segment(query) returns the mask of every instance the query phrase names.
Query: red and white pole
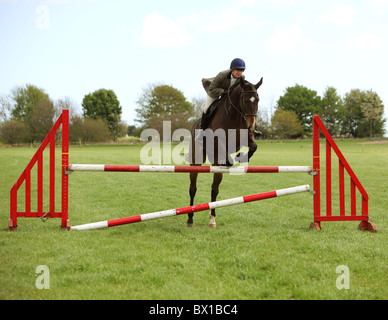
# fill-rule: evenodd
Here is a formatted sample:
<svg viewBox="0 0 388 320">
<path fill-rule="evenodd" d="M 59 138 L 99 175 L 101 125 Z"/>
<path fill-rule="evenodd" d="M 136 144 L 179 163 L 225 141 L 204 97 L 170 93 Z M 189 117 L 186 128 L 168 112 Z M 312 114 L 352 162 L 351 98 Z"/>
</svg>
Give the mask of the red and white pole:
<svg viewBox="0 0 388 320">
<path fill-rule="evenodd" d="M 72 230 L 85 230 L 105 228 L 150 220 L 185 214 L 229 206 L 251 202 L 298 193 L 309 191 L 311 186 L 307 185 L 300 186 L 263 193 L 240 197 L 224 200 L 203 204 L 186 207 L 183 208 L 173 209 L 129 217 L 104 221 L 76 226 L 69 228 Z"/>
<path fill-rule="evenodd" d="M 162 166 L 140 165 L 106 165 L 84 164 L 74 164 L 69 166 L 69 172 L 80 171 L 89 171 L 112 172 L 164 172 L 187 173 L 191 172 L 206 173 L 229 173 L 233 174 L 256 173 L 312 173 L 313 169 L 311 166 L 237 166 L 233 167 L 211 166 Z"/>
</svg>

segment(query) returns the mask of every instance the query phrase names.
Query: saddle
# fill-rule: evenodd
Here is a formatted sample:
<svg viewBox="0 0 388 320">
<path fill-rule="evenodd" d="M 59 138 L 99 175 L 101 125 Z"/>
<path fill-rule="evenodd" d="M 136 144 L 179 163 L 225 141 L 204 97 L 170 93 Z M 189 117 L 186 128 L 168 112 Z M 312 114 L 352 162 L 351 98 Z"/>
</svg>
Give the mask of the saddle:
<svg viewBox="0 0 388 320">
<path fill-rule="evenodd" d="M 206 113 L 202 115 L 200 129 L 204 130 L 208 128 L 216 112 L 219 105 L 227 98 L 228 94 L 232 92 L 234 88 L 240 85 L 240 84 L 237 80 L 230 88 L 221 95 L 219 99 L 215 100 L 209 107 Z M 209 81 L 213 79 L 203 79 L 204 83 L 204 87 L 205 86 L 207 82 L 205 81 Z"/>
<path fill-rule="evenodd" d="M 222 101 L 226 98 L 226 94 L 223 94 L 220 98 L 214 101 L 207 110 L 207 112 L 202 114 L 201 121 L 200 129 L 202 129 L 204 130 L 208 128 L 218 108 Z"/>
</svg>

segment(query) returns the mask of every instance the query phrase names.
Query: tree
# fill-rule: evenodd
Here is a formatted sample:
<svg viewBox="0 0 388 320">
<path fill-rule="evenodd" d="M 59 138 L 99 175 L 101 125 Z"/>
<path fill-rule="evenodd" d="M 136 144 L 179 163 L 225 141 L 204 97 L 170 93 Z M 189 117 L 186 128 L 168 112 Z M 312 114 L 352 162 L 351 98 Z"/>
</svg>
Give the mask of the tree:
<svg viewBox="0 0 388 320">
<path fill-rule="evenodd" d="M 202 97 L 196 97 L 191 100 L 191 103 L 193 107 L 193 116 L 195 120 L 199 119 L 202 117 L 203 111 L 205 107 L 206 103 L 206 98 Z"/>
<path fill-rule="evenodd" d="M 189 102 L 187 100 L 181 91 L 171 86 L 167 85 L 152 84 L 143 90 L 143 93 L 137 102 L 139 106 L 136 110 L 138 118 L 136 121 L 142 124 L 143 128 L 153 128 L 157 130 L 162 137 L 162 121 L 171 121 L 171 129 L 174 131 L 179 128 L 183 128 L 190 129 L 191 125 L 188 120 L 192 116 L 193 110 L 193 105 Z"/>
<path fill-rule="evenodd" d="M 11 96 L 7 95 L 3 95 L 1 96 L 0 97 L 0 122 L 5 122 L 8 120 L 12 110 L 12 100 Z"/>
<path fill-rule="evenodd" d="M 127 128 L 127 135 L 130 136 L 135 136 L 136 134 L 136 129 L 137 129 L 135 125 L 129 125 Z"/>
<path fill-rule="evenodd" d="M 268 112 L 265 110 L 259 108 L 257 115 L 257 130 L 261 132 L 262 134 L 261 138 L 268 138 L 270 134 L 270 126 Z"/>
<path fill-rule="evenodd" d="M 106 122 L 106 123 L 115 140 L 117 138 L 120 127 L 121 116 L 122 112 L 122 108 L 118 99 L 115 93 L 111 90 L 101 89 L 96 91 L 85 96 L 82 103 L 83 113 L 84 117 L 94 119 L 101 119 Z"/>
<path fill-rule="evenodd" d="M 53 124 L 54 112 L 54 106 L 47 93 L 43 90 L 34 85 L 28 84 L 24 86 L 14 88 L 9 96 L 3 96 L 0 100 L 3 120 L 7 118 L 9 113 L 11 116 L 11 120 L 15 120 L 16 122 L 8 123 L 7 126 L 11 125 L 11 129 L 21 125 L 16 123 L 21 122 L 26 133 L 19 136 L 18 140 L 38 141 L 42 141 Z"/>
<path fill-rule="evenodd" d="M 11 98 L 13 101 L 13 106 L 11 114 L 13 119 L 18 120 L 24 122 L 26 119 L 38 104 L 38 103 L 49 99 L 48 94 L 44 90 L 39 88 L 36 85 L 28 84 L 24 87 L 17 87 L 11 91 Z"/>
<path fill-rule="evenodd" d="M 275 112 L 272 121 L 272 128 L 274 135 L 280 138 L 289 138 L 299 136 L 303 133 L 303 128 L 301 125 L 295 112 L 289 110 L 285 110 L 278 108 Z"/>
<path fill-rule="evenodd" d="M 361 104 L 362 98 L 362 94 L 361 90 L 357 89 L 353 89 L 348 93 L 346 93 L 344 100 L 344 111 L 341 117 L 341 133 L 347 135 L 351 135 L 354 137 L 358 137 L 358 129 L 361 122 L 362 117 Z"/>
<path fill-rule="evenodd" d="M 45 100 L 38 102 L 26 118 L 25 123 L 29 132 L 29 136 L 31 141 L 42 141 L 46 136 L 52 127 L 54 123 L 53 124 L 54 112 L 54 103 L 50 100 Z"/>
<path fill-rule="evenodd" d="M 57 119 L 60 115 L 64 109 L 69 110 L 69 122 L 72 123 L 73 119 L 75 116 L 79 116 L 79 107 L 78 103 L 74 101 L 71 97 L 66 97 L 56 100 L 54 105 L 55 107 L 55 118 Z"/>
<path fill-rule="evenodd" d="M 380 135 L 384 134 L 384 124 L 386 120 L 383 119 L 384 107 L 382 101 L 377 94 L 372 91 L 362 91 L 359 89 L 354 89 L 345 95 L 344 104 L 344 112 L 341 119 L 342 127 L 342 134 L 351 134 L 354 138 L 370 137 L 374 135 Z"/>
<path fill-rule="evenodd" d="M 368 133 L 370 139 L 374 135 L 383 135 L 385 131 L 384 128 L 385 119 L 383 119 L 384 109 L 384 105 L 378 94 L 370 90 L 365 92 L 361 106 L 361 110 L 363 114 L 363 119 L 361 125 L 362 128 L 366 127 L 363 131 L 363 135 Z"/>
<path fill-rule="evenodd" d="M 128 131 L 128 127 L 127 123 L 126 123 L 122 121 L 118 124 L 117 138 L 118 137 L 124 137 L 126 136 Z"/>
<path fill-rule="evenodd" d="M 325 91 L 322 99 L 321 104 L 322 109 L 321 118 L 330 134 L 333 136 L 339 131 L 340 124 L 339 121 L 340 115 L 343 111 L 343 103 L 342 98 L 338 95 L 337 90 L 333 87 L 328 86 Z"/>
<path fill-rule="evenodd" d="M 74 116 L 72 122 L 69 126 L 69 140 L 72 142 L 86 143 L 95 142 L 105 142 L 111 140 L 112 136 L 110 131 L 105 121 L 101 119 L 82 118 L 78 116 Z"/>
<path fill-rule="evenodd" d="M 303 133 L 307 134 L 312 132 L 313 115 L 321 113 L 321 98 L 318 96 L 316 91 L 312 90 L 297 84 L 293 87 L 288 87 L 285 91 L 284 95 L 280 97 L 277 103 L 278 107 L 283 110 L 289 111 L 293 111 L 297 116 L 303 128 Z"/>
<path fill-rule="evenodd" d="M 29 138 L 28 134 L 27 129 L 24 123 L 18 120 L 8 120 L 6 121 L 1 123 L 0 126 L 0 141 L 7 144 L 13 144 L 24 143 L 28 142 L 28 138 Z"/>
</svg>

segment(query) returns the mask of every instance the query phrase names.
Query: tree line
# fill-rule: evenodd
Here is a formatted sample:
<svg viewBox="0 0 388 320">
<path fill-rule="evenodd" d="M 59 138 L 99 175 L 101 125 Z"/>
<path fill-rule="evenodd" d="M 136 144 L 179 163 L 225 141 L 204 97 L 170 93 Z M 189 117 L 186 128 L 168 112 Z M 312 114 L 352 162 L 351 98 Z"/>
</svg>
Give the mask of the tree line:
<svg viewBox="0 0 388 320">
<path fill-rule="evenodd" d="M 0 141 L 7 144 L 40 143 L 45 137 L 62 111 L 62 109 L 68 109 L 70 114 L 69 135 L 70 142 L 81 142 L 85 143 L 94 142 L 104 142 L 117 139 L 117 138 L 126 134 L 127 126 L 121 120 L 122 107 L 114 92 L 111 90 L 101 89 L 89 94 L 85 95 L 82 104 L 82 116 L 77 113 L 75 101 L 68 97 L 53 101 L 45 91 L 45 90 L 31 84 L 14 88 L 8 95 L 0 96 Z"/>
<path fill-rule="evenodd" d="M 328 130 L 331 135 L 337 137 L 345 137 L 362 138 L 380 136 L 385 134 L 384 125 L 387 120 L 383 118 L 384 110 L 384 105 L 378 94 L 370 90 L 363 91 L 359 89 L 353 89 L 342 97 L 338 94 L 336 89 L 330 86 L 326 88 L 322 97 L 319 96 L 316 91 L 307 88 L 301 85 L 296 84 L 295 86 L 287 88 L 277 102 L 276 111 L 271 116 L 271 120 L 264 114 L 259 114 L 260 129 L 263 131 L 265 137 L 270 138 L 295 138 L 305 136 L 310 136 L 312 133 L 312 119 L 313 115 L 320 115 Z"/>
<path fill-rule="evenodd" d="M 190 130 L 195 121 L 201 116 L 205 98 L 195 98 L 189 101 L 180 90 L 166 84 L 154 83 L 145 87 L 136 102 L 137 126 L 128 126 L 121 119 L 122 107 L 113 90 L 101 89 L 85 95 L 82 104 L 82 115 L 79 115 L 71 98 L 66 98 L 53 101 L 43 89 L 31 84 L 15 88 L 7 95 L 0 96 L 0 141 L 9 144 L 41 142 L 44 138 L 63 109 L 70 109 L 70 141 L 87 143 L 111 141 L 126 135 L 140 136 L 142 130 L 150 128 L 156 129 L 162 137 L 163 121 L 170 121 L 172 131 L 181 128 Z M 321 98 L 316 91 L 298 84 L 287 88 L 277 101 L 274 113 L 269 115 L 259 106 L 258 118 L 259 130 L 263 132 L 262 138 L 278 139 L 307 137 L 312 135 L 312 115 L 320 115 L 331 135 L 358 138 L 380 136 L 384 135 L 384 105 L 379 96 L 371 90 L 363 91 L 355 88 L 341 97 L 333 87 L 327 87 Z"/>
<path fill-rule="evenodd" d="M 258 121 L 259 125 L 258 129 L 263 133 L 263 138 L 277 139 L 308 137 L 312 135 L 312 120 L 314 115 L 320 115 L 328 130 L 332 136 L 337 136 L 359 138 L 381 136 L 385 133 L 384 126 L 386 119 L 383 118 L 384 110 L 383 102 L 377 94 L 371 90 L 365 91 L 358 89 L 353 89 L 342 98 L 334 87 L 327 87 L 322 98 L 315 91 L 297 84 L 295 86 L 286 88 L 283 95 L 277 100 L 275 112 L 269 116 L 261 108 L 259 102 Z M 152 128 L 156 129 L 162 134 L 160 127 L 163 121 L 168 120 L 172 122 L 172 129 L 185 128 L 190 130 L 193 124 L 201 115 L 205 102 L 205 98 L 198 98 L 188 102 L 181 91 L 167 85 L 153 84 L 144 89 L 143 93 L 137 103 L 139 107 L 136 109 L 141 129 Z"/>
</svg>

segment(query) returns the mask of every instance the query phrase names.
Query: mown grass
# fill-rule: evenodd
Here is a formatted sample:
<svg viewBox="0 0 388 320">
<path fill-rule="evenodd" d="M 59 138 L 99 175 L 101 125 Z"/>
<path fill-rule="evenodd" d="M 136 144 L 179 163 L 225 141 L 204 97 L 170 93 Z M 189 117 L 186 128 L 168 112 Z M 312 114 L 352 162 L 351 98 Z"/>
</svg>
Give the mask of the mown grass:
<svg viewBox="0 0 388 320">
<path fill-rule="evenodd" d="M 386 200 L 388 161 L 388 144 L 362 146 L 356 141 L 340 141 L 339 146 L 370 196 L 369 213 L 378 230 L 377 235 L 357 230 L 357 222 L 325 222 L 321 231 L 309 231 L 308 227 L 313 218 L 312 196 L 306 193 L 221 209 L 217 210 L 217 229 L 208 228 L 208 212 L 195 214 L 195 228 L 185 228 L 186 215 L 101 230 L 80 232 L 59 230 L 60 221 L 54 218 L 43 224 L 39 219 L 18 219 L 19 229 L 15 232 L 8 232 L 9 204 L 9 191 L 36 150 L 29 148 L 0 148 L 1 171 L 0 248 L 0 299 L 274 299 L 388 299 L 388 249 Z M 129 216 L 189 205 L 189 174 L 143 173 L 78 173 L 70 174 L 69 217 L 73 225 Z M 224 175 L 218 200 L 306 184 L 312 185 L 312 178 L 306 174 L 258 174 L 238 176 Z M 312 165 L 312 141 L 280 143 L 259 142 L 259 148 L 249 165 Z M 112 146 L 70 147 L 70 163 L 121 164 L 140 164 L 139 157 L 141 146 Z M 211 175 L 203 174 L 199 176 L 196 204 L 210 202 Z M 50 290 L 38 290 L 35 285 L 37 276 L 35 272 L 37 265 L 47 265 L 50 270 Z M 349 266 L 350 273 L 350 290 L 336 289 L 336 268 L 341 265 Z M 45 163 L 45 186 L 49 186 L 46 177 L 48 159 Z M 32 208 L 36 204 L 36 197 L 32 198 Z M 23 188 L 18 197 L 23 200 Z M 55 205 L 60 206 L 59 194 Z"/>
</svg>

